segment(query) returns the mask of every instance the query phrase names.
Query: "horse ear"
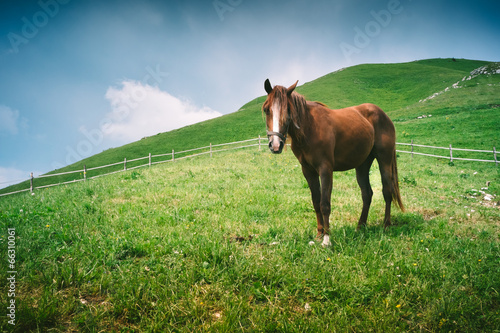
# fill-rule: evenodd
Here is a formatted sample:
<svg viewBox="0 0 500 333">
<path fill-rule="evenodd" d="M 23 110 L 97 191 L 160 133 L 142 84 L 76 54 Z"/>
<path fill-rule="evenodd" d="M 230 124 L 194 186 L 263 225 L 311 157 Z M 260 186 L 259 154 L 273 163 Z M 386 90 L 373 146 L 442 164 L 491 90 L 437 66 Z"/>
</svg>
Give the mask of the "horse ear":
<svg viewBox="0 0 500 333">
<path fill-rule="evenodd" d="M 271 93 L 273 89 L 269 80 L 270 79 L 266 79 L 264 86 L 265 89 L 268 94 L 270 94 Z"/>
<path fill-rule="evenodd" d="M 296 83 L 291 86 L 287 89 L 287 95 L 290 96 L 291 96 L 292 93 L 295 89 L 299 81 L 297 79 Z"/>
</svg>

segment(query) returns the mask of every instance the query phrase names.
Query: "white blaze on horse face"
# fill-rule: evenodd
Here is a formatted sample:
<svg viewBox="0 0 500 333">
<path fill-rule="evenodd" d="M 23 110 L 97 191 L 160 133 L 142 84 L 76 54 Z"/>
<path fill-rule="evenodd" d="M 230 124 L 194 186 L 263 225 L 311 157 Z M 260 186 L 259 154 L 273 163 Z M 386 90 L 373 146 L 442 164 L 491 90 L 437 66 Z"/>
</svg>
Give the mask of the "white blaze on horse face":
<svg viewBox="0 0 500 333">
<path fill-rule="evenodd" d="M 280 118 L 281 106 L 279 102 L 279 100 L 275 100 L 271 108 L 271 109 L 273 116 L 273 127 L 270 131 L 278 133 L 280 132 Z M 272 146 L 274 151 L 278 151 L 280 146 L 280 140 L 278 136 L 274 135 L 273 137 L 272 135 Z"/>
<path fill-rule="evenodd" d="M 280 104 L 278 100 L 275 100 L 271 108 L 273 115 L 273 126 L 272 131 L 275 132 L 279 132 L 280 128 L 280 113 L 281 109 Z"/>
</svg>

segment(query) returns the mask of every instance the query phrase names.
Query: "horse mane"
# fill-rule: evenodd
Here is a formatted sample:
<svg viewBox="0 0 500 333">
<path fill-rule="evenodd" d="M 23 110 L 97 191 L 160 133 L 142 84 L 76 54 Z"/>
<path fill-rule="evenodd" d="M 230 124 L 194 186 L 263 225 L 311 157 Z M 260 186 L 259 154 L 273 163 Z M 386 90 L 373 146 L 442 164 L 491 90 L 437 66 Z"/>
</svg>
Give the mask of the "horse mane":
<svg viewBox="0 0 500 333">
<path fill-rule="evenodd" d="M 323 103 L 318 101 L 314 101 L 314 103 L 315 103 L 328 108 L 328 106 L 327 105 Z"/>
<path fill-rule="evenodd" d="M 305 132 L 305 128 L 304 124 L 309 121 L 308 119 L 309 115 L 307 103 L 308 103 L 304 96 L 294 91 L 289 99 L 289 103 L 290 117 L 293 123 L 291 129 L 295 138 L 296 142 L 301 144 L 305 142 L 306 137 Z M 318 101 L 313 101 L 315 102 L 310 102 L 324 107 L 329 108 L 326 104 Z M 286 88 L 285 91 L 286 94 Z"/>
<path fill-rule="evenodd" d="M 302 143 L 305 138 L 304 125 L 307 120 L 308 114 L 307 102 L 303 95 L 298 94 L 300 93 L 293 92 L 289 99 L 289 107 L 290 117 L 292 122 L 291 126 L 293 127 L 291 129 L 297 142 L 298 143 Z"/>
</svg>

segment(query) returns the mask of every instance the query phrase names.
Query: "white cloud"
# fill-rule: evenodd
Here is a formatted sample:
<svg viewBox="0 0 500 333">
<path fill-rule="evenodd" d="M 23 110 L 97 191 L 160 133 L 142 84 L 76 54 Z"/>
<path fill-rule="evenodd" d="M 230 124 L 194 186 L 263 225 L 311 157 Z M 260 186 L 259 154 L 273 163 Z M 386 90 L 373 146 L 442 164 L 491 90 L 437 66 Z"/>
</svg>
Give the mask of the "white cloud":
<svg viewBox="0 0 500 333">
<path fill-rule="evenodd" d="M 105 138 L 124 143 L 133 141 L 159 133 L 168 131 L 213 118 L 223 115 L 207 107 L 199 108 L 189 101 L 180 99 L 155 87 L 135 81 L 122 81 L 122 88 L 111 87 L 107 89 L 106 97 L 110 102 L 112 110 L 101 123 L 101 129 Z"/>
<path fill-rule="evenodd" d="M 0 134 L 9 134 L 14 135 L 18 134 L 20 128 L 27 128 L 27 121 L 25 118 L 21 117 L 19 111 L 15 110 L 3 105 L 0 105 Z"/>
</svg>

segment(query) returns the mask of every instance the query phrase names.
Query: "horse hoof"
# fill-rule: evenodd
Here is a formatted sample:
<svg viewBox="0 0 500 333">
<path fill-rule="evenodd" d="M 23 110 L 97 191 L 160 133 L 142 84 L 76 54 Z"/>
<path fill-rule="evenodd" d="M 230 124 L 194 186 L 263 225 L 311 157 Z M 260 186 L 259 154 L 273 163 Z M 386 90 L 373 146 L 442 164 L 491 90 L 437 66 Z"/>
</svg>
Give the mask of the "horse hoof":
<svg viewBox="0 0 500 333">
<path fill-rule="evenodd" d="M 366 228 L 366 223 L 358 223 L 356 230 L 357 231 L 359 231 Z"/>
<path fill-rule="evenodd" d="M 330 243 L 329 235 L 324 235 L 323 241 L 322 244 L 323 247 L 327 247 L 331 246 L 331 241 Z"/>
</svg>

